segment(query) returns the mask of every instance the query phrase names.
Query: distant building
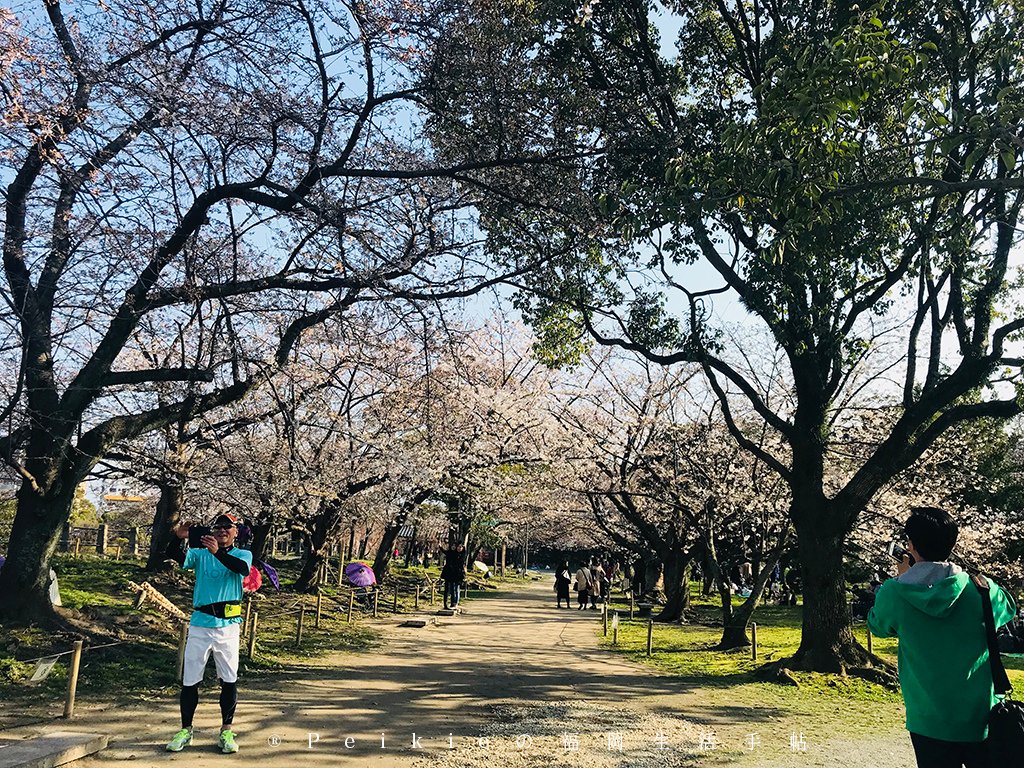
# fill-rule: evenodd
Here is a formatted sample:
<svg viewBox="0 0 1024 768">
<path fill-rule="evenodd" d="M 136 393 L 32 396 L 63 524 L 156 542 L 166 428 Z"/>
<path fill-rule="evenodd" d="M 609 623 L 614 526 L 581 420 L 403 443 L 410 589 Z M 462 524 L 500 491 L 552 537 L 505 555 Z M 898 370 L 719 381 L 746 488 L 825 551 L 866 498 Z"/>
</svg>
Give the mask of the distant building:
<svg viewBox="0 0 1024 768">
<path fill-rule="evenodd" d="M 111 525 L 127 527 L 151 524 L 158 496 L 154 490 L 135 480 L 102 481 L 99 485 L 98 492 L 99 500 L 96 506 L 101 520 Z"/>
</svg>

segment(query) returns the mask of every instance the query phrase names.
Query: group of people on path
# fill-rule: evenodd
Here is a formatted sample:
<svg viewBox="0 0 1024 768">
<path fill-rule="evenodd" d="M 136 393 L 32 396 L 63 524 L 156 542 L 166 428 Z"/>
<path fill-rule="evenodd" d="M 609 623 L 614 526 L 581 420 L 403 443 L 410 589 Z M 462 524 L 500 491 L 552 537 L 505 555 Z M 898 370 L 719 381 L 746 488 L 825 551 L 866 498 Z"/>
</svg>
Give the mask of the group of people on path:
<svg viewBox="0 0 1024 768">
<path fill-rule="evenodd" d="M 906 549 L 895 577 L 880 584 L 866 619 L 875 637 L 899 637 L 899 675 L 906 708 L 906 722 L 919 768 L 986 768 L 1017 763 L 1019 748 L 1008 761 L 1002 754 L 1008 745 L 1006 733 L 996 745 L 987 740 L 989 715 L 1009 686 L 996 646 L 996 630 L 1016 617 L 1016 605 L 1007 591 L 992 581 L 967 573 L 949 561 L 960 529 L 947 511 L 935 508 L 914 507 L 905 526 Z M 184 670 L 180 695 L 181 727 L 165 749 L 178 753 L 193 741 L 192 721 L 199 701 L 199 690 L 209 658 L 213 657 L 220 684 L 221 725 L 217 744 L 223 753 L 238 752 L 233 725 L 236 701 L 243 582 L 252 567 L 252 553 L 235 546 L 238 518 L 221 514 L 201 537 L 200 545 L 184 549 L 190 526 L 177 525 L 166 555 L 196 574 L 192 613 L 184 654 Z M 578 610 L 597 609 L 598 599 L 606 602 L 617 565 L 592 559 L 572 573 L 568 560 L 556 569 L 556 606 L 570 608 L 571 588 L 578 593 Z M 442 574 L 445 584 L 445 606 L 457 607 L 465 578 L 467 553 L 461 543 L 448 551 Z M 1024 713 L 1013 709 L 1011 701 L 1002 716 L 1013 720 L 1017 743 L 1024 732 Z"/>
<path fill-rule="evenodd" d="M 563 599 L 567 609 L 571 607 L 571 589 L 576 590 L 578 598 L 578 610 L 586 609 L 589 601 L 591 610 L 597 610 L 598 599 L 603 602 L 608 598 L 612 576 L 616 567 L 611 564 L 603 564 L 595 559 L 582 564 L 573 575 L 568 561 L 564 561 L 556 570 L 555 585 L 557 607 L 561 608 Z"/>
</svg>

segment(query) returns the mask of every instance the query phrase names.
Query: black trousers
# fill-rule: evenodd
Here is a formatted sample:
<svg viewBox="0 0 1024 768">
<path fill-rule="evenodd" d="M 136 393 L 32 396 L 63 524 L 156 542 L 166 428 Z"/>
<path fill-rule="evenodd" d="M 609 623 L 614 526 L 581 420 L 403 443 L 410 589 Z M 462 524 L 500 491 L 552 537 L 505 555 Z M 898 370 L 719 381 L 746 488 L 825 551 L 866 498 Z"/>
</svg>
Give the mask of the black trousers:
<svg viewBox="0 0 1024 768">
<path fill-rule="evenodd" d="M 915 752 L 918 768 L 990 768 L 986 742 L 955 742 L 945 741 L 913 733 L 909 733 Z"/>
</svg>

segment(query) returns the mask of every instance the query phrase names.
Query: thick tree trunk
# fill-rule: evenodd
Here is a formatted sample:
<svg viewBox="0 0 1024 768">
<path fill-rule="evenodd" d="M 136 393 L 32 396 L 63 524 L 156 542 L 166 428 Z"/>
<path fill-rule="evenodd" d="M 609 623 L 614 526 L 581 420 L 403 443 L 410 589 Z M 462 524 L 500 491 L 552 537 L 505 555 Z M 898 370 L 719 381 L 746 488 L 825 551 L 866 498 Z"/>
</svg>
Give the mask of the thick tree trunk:
<svg viewBox="0 0 1024 768">
<path fill-rule="evenodd" d="M 754 574 L 754 583 L 751 593 L 738 608 L 734 609 L 730 606 L 731 617 L 723 623 L 723 633 L 721 641 L 718 647 L 722 650 L 751 646 L 747 633 L 747 629 L 753 614 L 760 603 L 767 585 L 768 579 L 774 566 L 774 560 Z"/>
<path fill-rule="evenodd" d="M 747 628 L 754 612 L 760 603 L 768 584 L 771 574 L 789 541 L 789 533 L 783 532 L 772 550 L 763 557 L 759 552 L 756 558 L 759 568 L 754 573 L 754 582 L 751 588 L 751 593 L 737 609 L 733 610 L 730 599 L 728 614 L 723 610 L 723 634 L 718 649 L 726 650 L 751 646 L 747 633 Z M 720 582 L 720 589 L 724 589 L 724 582 Z"/>
<path fill-rule="evenodd" d="M 388 573 L 393 556 L 394 546 L 400 532 L 416 507 L 428 499 L 433 493 L 428 490 L 419 490 L 404 502 L 397 516 L 386 526 L 374 560 L 373 569 L 378 582 L 382 583 Z"/>
<path fill-rule="evenodd" d="M 368 549 L 370 534 L 372 529 L 367 528 L 363 530 L 365 535 L 361 538 L 358 552 L 358 556 L 356 559 L 360 560 L 365 559 Z"/>
<path fill-rule="evenodd" d="M 50 562 L 57 548 L 64 524 L 70 517 L 76 482 L 70 480 L 60 485 L 61 491 L 41 496 L 35 492 L 27 482 L 23 483 L 17 495 L 17 509 L 7 550 L 7 558 L 0 572 L 0 622 L 23 625 L 37 623 L 51 626 L 58 619 L 49 598 L 49 580 Z"/>
<path fill-rule="evenodd" d="M 840 532 L 830 533 L 826 528 L 823 518 L 827 511 L 822 509 L 818 518 L 796 526 L 803 584 L 802 644 L 788 664 L 791 668 L 828 673 L 845 673 L 848 667 L 870 665 L 870 657 L 854 638 L 850 624 L 850 615 L 847 602 L 843 554 L 844 535 Z"/>
<path fill-rule="evenodd" d="M 272 527 L 270 523 L 255 524 L 251 526 L 252 534 L 252 538 L 250 544 L 250 550 L 254 564 L 258 562 L 266 559 L 266 551 Z"/>
<path fill-rule="evenodd" d="M 340 500 L 331 500 L 322 505 L 314 521 L 312 531 L 303 535 L 305 546 L 305 559 L 296 586 L 298 592 L 314 592 L 318 589 L 323 566 L 341 532 L 342 514 L 342 504 Z"/>
<path fill-rule="evenodd" d="M 353 521 L 349 529 L 349 534 L 348 541 L 345 553 L 345 560 L 352 560 L 355 553 L 355 522 Z"/>
<path fill-rule="evenodd" d="M 388 574 L 393 557 L 394 547 L 397 537 L 405 521 L 405 514 L 400 514 L 396 520 L 388 524 L 385 528 L 374 559 L 373 568 L 378 583 L 382 583 Z"/>
<path fill-rule="evenodd" d="M 315 593 L 320 585 L 320 577 L 323 565 L 329 555 L 330 544 L 322 540 L 322 537 L 316 536 L 314 531 L 314 535 L 304 534 L 305 550 L 305 559 L 295 586 L 296 592 Z"/>
<path fill-rule="evenodd" d="M 145 570 L 152 573 L 169 567 L 168 563 L 174 565 L 173 561 L 167 560 L 164 553 L 173 534 L 170 529 L 179 523 L 184 504 L 184 490 L 182 484 L 176 480 L 169 480 L 159 485 L 160 494 L 154 514 L 150 544 Z"/>
<path fill-rule="evenodd" d="M 663 579 L 666 602 L 661 611 L 654 619 L 659 622 L 675 622 L 681 619 L 688 604 L 689 590 L 688 581 L 686 572 L 689 565 L 690 559 L 686 554 L 677 550 L 669 550 L 664 553 L 663 566 Z"/>
</svg>

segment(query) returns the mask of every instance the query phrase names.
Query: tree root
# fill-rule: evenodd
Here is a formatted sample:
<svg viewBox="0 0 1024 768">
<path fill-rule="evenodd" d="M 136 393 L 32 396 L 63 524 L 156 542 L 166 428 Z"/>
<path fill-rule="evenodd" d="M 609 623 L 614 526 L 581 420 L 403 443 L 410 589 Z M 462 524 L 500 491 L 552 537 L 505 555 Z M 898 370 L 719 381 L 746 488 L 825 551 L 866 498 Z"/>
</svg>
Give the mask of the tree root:
<svg viewBox="0 0 1024 768">
<path fill-rule="evenodd" d="M 898 675 L 887 665 L 880 667 L 852 667 L 848 669 L 848 674 L 883 686 L 894 691 L 899 690 L 899 682 Z"/>
<path fill-rule="evenodd" d="M 795 687 L 799 687 L 799 682 L 793 675 L 791 671 L 785 664 L 787 660 L 782 660 L 764 665 L 755 672 L 755 678 L 760 681 Z"/>
<path fill-rule="evenodd" d="M 829 654 L 826 658 L 809 654 L 799 655 L 774 661 L 763 666 L 756 671 L 755 676 L 758 680 L 788 685 L 799 686 L 798 680 L 793 676 L 792 671 L 803 671 L 837 675 L 841 677 L 856 677 L 885 687 L 891 690 L 898 690 L 899 686 L 898 676 L 893 665 L 877 656 L 870 654 L 857 644 L 841 654 Z"/>
</svg>

